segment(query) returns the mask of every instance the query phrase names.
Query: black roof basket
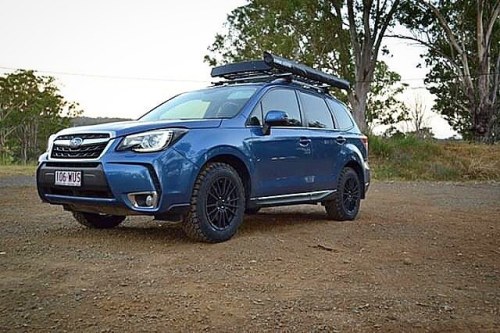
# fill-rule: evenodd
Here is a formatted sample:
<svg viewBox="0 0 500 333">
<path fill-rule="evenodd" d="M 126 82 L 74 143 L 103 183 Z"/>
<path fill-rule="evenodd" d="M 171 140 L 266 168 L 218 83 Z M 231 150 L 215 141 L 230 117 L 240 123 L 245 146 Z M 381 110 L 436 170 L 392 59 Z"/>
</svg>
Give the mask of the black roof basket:
<svg viewBox="0 0 500 333">
<path fill-rule="evenodd" d="M 349 82 L 332 75 L 330 75 L 300 63 L 280 57 L 279 57 L 265 51 L 263 60 L 257 60 L 241 62 L 214 67 L 211 72 L 211 77 L 219 77 L 228 80 L 227 83 L 231 83 L 245 81 L 254 81 L 287 76 L 292 78 L 297 81 L 302 82 L 317 88 L 325 88 L 325 85 L 342 89 L 349 89 Z"/>
</svg>

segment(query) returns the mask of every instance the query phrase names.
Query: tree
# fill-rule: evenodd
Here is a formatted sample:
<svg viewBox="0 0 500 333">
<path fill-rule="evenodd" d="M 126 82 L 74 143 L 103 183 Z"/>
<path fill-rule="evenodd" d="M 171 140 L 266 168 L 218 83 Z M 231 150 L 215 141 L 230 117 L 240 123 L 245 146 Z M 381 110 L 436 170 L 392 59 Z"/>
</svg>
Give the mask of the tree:
<svg viewBox="0 0 500 333">
<path fill-rule="evenodd" d="M 426 79 L 430 92 L 437 96 L 435 110 L 444 115 L 451 125 L 464 136 L 479 141 L 495 141 L 494 134 L 499 125 L 499 90 L 500 68 L 500 0 L 488 1 L 483 0 L 451 1 L 433 1 L 415 0 L 405 2 L 400 20 L 412 31 L 412 36 L 399 36 L 419 43 L 429 48 L 424 57 L 427 64 L 431 69 Z"/>
<path fill-rule="evenodd" d="M 26 163 L 33 160 L 44 150 L 49 135 L 60 129 L 70 125 L 69 117 L 78 114 L 75 103 L 69 103 L 63 99 L 54 83 L 55 79 L 51 77 L 38 76 L 32 71 L 19 70 L 0 79 L 0 161 L 5 162 L 16 160 Z"/>
<path fill-rule="evenodd" d="M 409 120 L 409 111 L 405 104 L 395 97 L 403 92 L 408 84 L 395 84 L 401 81 L 401 77 L 398 73 L 390 71 L 387 65 L 383 62 L 379 61 L 374 71 L 370 92 L 368 94 L 367 99 L 366 120 L 371 132 L 376 125 L 394 125 Z"/>
<path fill-rule="evenodd" d="M 415 135 L 416 137 L 424 139 L 427 137 L 432 137 L 432 129 L 429 125 L 429 116 L 427 112 L 427 108 L 424 104 L 421 96 L 417 96 L 414 101 L 414 103 L 408 110 L 408 116 L 407 123 L 409 128 L 408 132 Z"/>
<path fill-rule="evenodd" d="M 228 62 L 262 57 L 262 51 L 271 51 L 285 57 L 294 59 L 308 65 L 344 78 L 354 83 L 353 87 L 344 98 L 349 101 L 353 109 L 353 114 L 362 130 L 366 128 L 367 99 L 370 89 L 373 85 L 375 70 L 377 66 L 379 53 L 387 51 L 382 49 L 382 40 L 388 28 L 393 25 L 393 18 L 400 1 L 396 0 L 376 1 L 370 0 L 358 1 L 348 0 L 345 9 L 343 0 L 278 0 L 274 1 L 252 0 L 246 5 L 235 9 L 227 17 L 225 34 L 216 34 L 214 43 L 209 47 L 210 55 L 205 56 L 205 60 L 212 65 Z M 395 84 L 389 77 L 374 84 Z M 390 70 L 384 72 L 390 75 Z"/>
<path fill-rule="evenodd" d="M 354 92 L 349 95 L 349 101 L 354 111 L 353 115 L 359 124 L 364 124 L 360 127 L 364 128 L 366 121 L 366 116 L 367 98 L 382 45 L 382 41 L 388 28 L 393 25 L 394 15 L 401 1 L 397 0 L 392 1 L 368 0 L 359 1 L 347 0 L 347 7 L 349 27 L 349 32 L 353 56 L 355 61 L 355 79 Z"/>
</svg>

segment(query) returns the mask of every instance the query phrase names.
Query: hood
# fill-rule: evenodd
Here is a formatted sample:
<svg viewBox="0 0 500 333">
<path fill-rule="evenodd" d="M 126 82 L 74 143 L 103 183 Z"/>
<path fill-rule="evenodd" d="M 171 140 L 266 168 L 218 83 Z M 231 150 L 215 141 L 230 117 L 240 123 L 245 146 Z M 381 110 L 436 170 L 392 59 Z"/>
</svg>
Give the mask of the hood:
<svg viewBox="0 0 500 333">
<path fill-rule="evenodd" d="M 220 126 L 222 119 L 202 119 L 200 120 L 167 120 L 146 122 L 140 121 L 130 121 L 109 123 L 87 126 L 83 126 L 68 128 L 60 131 L 56 135 L 80 134 L 87 133 L 110 133 L 112 137 L 119 137 L 151 130 L 170 128 L 185 128 L 189 129 L 206 128 L 216 128 Z"/>
</svg>

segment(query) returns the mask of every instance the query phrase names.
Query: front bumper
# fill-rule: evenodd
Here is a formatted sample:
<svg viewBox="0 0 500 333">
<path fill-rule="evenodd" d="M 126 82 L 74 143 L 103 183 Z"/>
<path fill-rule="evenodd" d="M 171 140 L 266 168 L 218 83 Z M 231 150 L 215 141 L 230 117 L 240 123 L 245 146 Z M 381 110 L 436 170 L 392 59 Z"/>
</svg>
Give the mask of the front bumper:
<svg viewBox="0 0 500 333">
<path fill-rule="evenodd" d="M 134 153 L 105 155 L 102 160 L 97 162 L 75 161 L 64 162 L 47 159 L 42 159 L 37 170 L 37 184 L 39 196 L 43 201 L 53 204 L 63 205 L 67 210 L 109 214 L 116 215 L 151 215 L 180 214 L 188 209 L 191 192 L 193 175 L 197 174 L 196 166 L 172 149 L 162 154 L 147 154 L 139 155 Z M 81 186 L 77 187 L 54 185 L 56 170 L 69 171 L 80 171 L 82 175 Z M 146 198 L 149 194 L 154 197 L 153 204 L 149 206 L 143 204 L 142 197 Z"/>
</svg>

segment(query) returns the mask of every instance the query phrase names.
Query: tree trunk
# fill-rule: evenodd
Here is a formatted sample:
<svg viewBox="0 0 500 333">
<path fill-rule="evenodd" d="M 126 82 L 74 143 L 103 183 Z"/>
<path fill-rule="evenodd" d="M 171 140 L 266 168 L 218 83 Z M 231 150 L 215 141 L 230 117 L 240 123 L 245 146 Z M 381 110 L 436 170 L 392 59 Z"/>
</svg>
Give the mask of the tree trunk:
<svg viewBox="0 0 500 333">
<path fill-rule="evenodd" d="M 472 112 L 473 116 L 473 129 L 472 127 L 473 135 L 473 141 L 481 143 L 493 143 L 496 139 L 494 136 L 495 128 L 495 124 L 497 120 L 496 116 L 494 113 L 494 107 L 488 104 L 481 104 Z"/>
<path fill-rule="evenodd" d="M 400 0 L 394 0 L 390 6 L 386 1 L 363 1 L 362 10 L 362 28 L 357 29 L 355 2 L 354 0 L 347 0 L 347 12 L 351 44 L 355 65 L 355 78 L 354 91 L 349 94 L 349 100 L 353 109 L 353 115 L 361 131 L 367 131 L 366 113 L 367 99 L 374 71 L 378 58 L 378 54 L 386 31 L 392 21 L 394 15 L 399 5 Z M 374 21 L 373 27 L 369 22 Z"/>
<path fill-rule="evenodd" d="M 349 94 L 348 98 L 353 110 L 352 109 L 353 116 L 360 130 L 364 133 L 367 129 L 366 114 L 367 100 L 367 96 L 369 91 L 369 87 L 370 83 L 368 82 L 365 82 L 358 84 L 354 87 L 354 91 Z"/>
</svg>

